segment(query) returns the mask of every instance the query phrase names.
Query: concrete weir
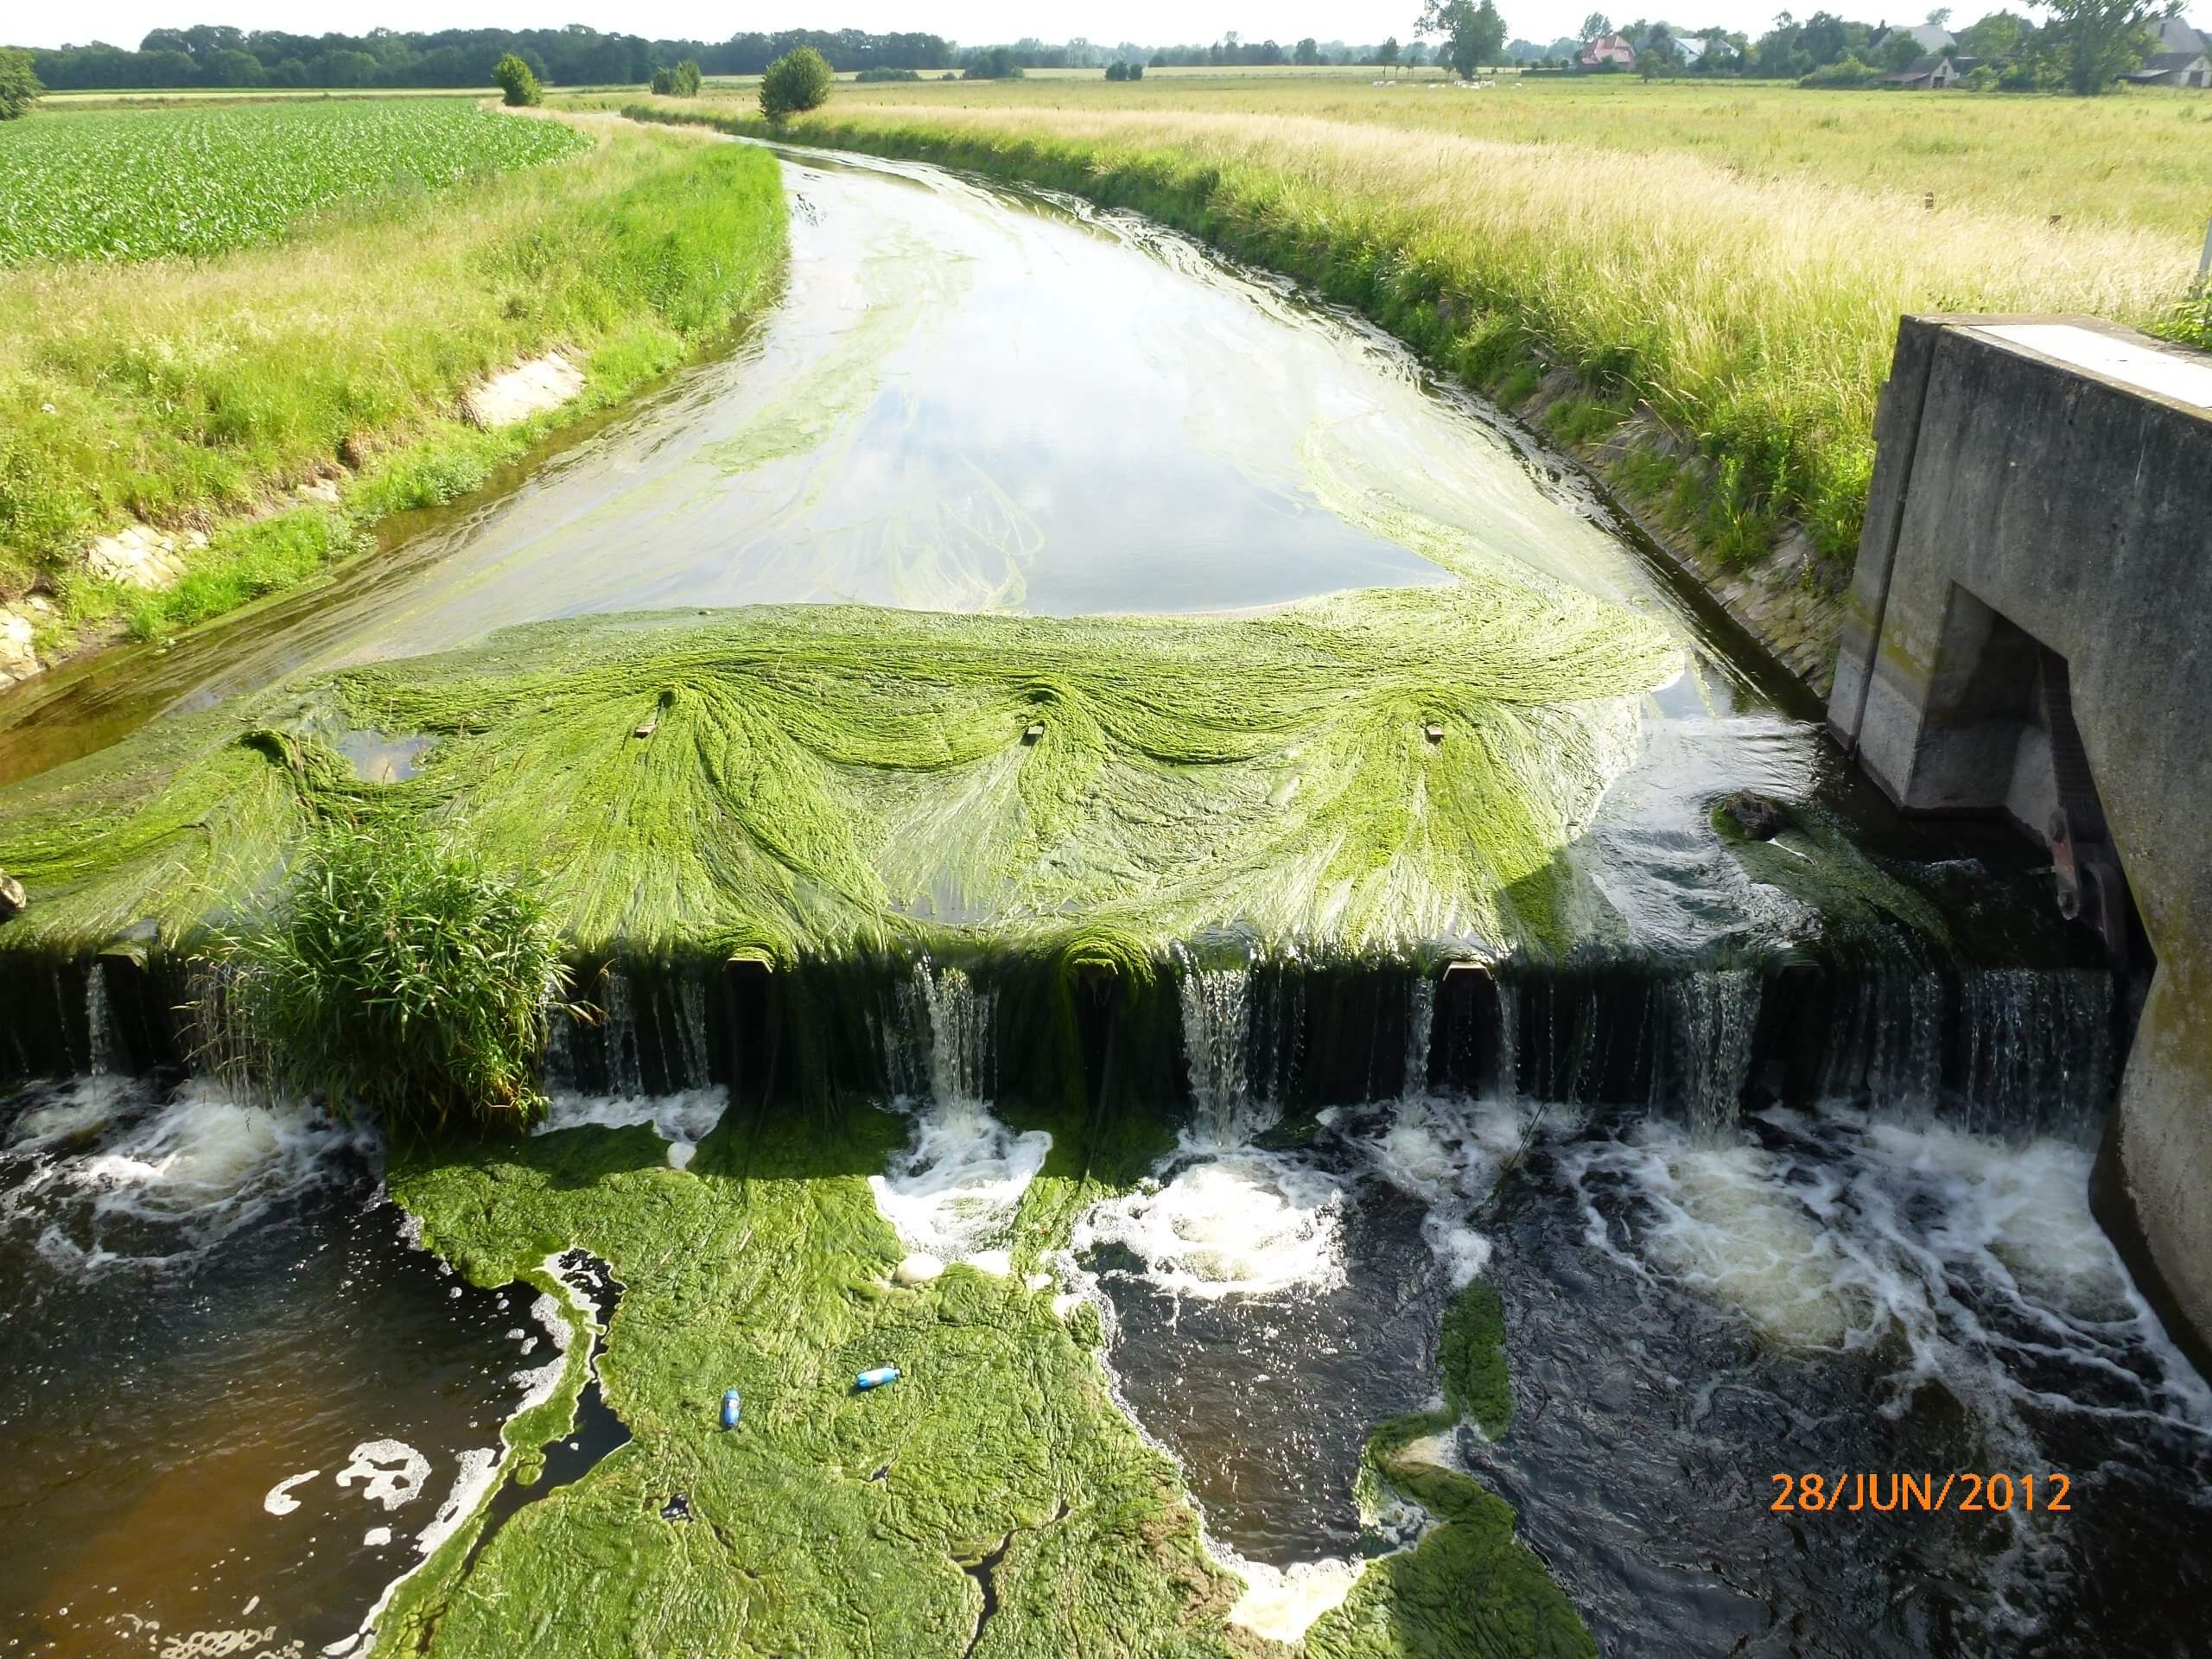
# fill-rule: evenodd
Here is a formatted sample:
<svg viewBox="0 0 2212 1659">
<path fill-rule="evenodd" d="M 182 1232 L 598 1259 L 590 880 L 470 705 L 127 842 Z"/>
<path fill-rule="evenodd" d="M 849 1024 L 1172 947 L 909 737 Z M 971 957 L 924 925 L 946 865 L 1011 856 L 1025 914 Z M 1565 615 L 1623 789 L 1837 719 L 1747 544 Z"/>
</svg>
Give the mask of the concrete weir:
<svg viewBox="0 0 2212 1659">
<path fill-rule="evenodd" d="M 2202 677 L 2212 651 L 2212 359 L 2094 321 L 2028 317 L 1905 317 L 1878 422 L 1878 460 L 1829 709 L 1830 725 L 1880 787 L 1909 812 L 2005 812 L 2052 845 L 2061 906 L 2098 926 L 2149 985 L 2098 1175 L 2099 1211 L 2202 1363 L 2212 1345 L 2212 747 Z"/>
</svg>

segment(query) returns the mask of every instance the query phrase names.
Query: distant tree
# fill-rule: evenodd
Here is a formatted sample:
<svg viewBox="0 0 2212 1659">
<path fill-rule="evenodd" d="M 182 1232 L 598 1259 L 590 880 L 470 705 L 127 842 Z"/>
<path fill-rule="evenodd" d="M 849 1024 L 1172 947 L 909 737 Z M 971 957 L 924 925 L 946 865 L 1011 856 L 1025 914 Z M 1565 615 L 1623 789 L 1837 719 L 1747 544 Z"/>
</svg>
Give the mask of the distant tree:
<svg viewBox="0 0 2212 1659">
<path fill-rule="evenodd" d="M 1821 11 L 1808 18 L 1800 29 L 1796 46 L 1809 54 L 1816 67 L 1836 62 L 1844 57 L 1850 49 L 1849 28 L 1845 20 L 1834 13 Z"/>
<path fill-rule="evenodd" d="M 1294 48 L 1294 61 L 1299 66 L 1317 66 L 1321 60 L 1318 42 L 1313 37 L 1305 37 L 1298 41 Z"/>
<path fill-rule="evenodd" d="M 1581 27 L 1581 41 L 1586 42 L 1613 32 L 1612 24 L 1606 14 L 1593 11 L 1586 17 Z"/>
<path fill-rule="evenodd" d="M 1965 54 L 1988 63 L 2017 56 L 2034 31 L 2034 24 L 2025 16 L 2001 10 L 1986 16 L 1961 33 L 1959 41 Z"/>
<path fill-rule="evenodd" d="M 1014 60 L 1013 53 L 1007 47 L 995 47 L 978 55 L 963 72 L 963 79 L 998 79 L 1023 78 L 1023 67 Z"/>
<path fill-rule="evenodd" d="M 1144 77 L 1145 65 L 1138 62 L 1132 62 L 1128 65 L 1127 79 L 1131 81 L 1141 80 Z"/>
<path fill-rule="evenodd" d="M 655 69 L 651 79 L 651 89 L 655 94 L 686 99 L 697 97 L 702 79 L 699 67 L 694 60 L 685 59 L 674 65 Z"/>
<path fill-rule="evenodd" d="M 1878 65 L 1890 71 L 1903 71 L 1923 56 L 1921 43 L 1910 34 L 1902 29 L 1893 31 L 1876 50 Z"/>
<path fill-rule="evenodd" d="M 1127 69 L 1124 64 L 1117 60 L 1109 64 L 1106 68 L 1104 77 L 1106 80 L 1112 82 L 1124 82 L 1127 79 Z"/>
<path fill-rule="evenodd" d="M 1148 67 L 1156 68 L 1167 67 L 1167 56 L 1164 50 L 1155 50 L 1148 62 Z"/>
<path fill-rule="evenodd" d="M 1932 9 L 1926 15 L 1925 21 L 1928 25 L 1941 29 L 1947 28 L 1952 14 L 1952 9 L 1947 6 Z"/>
<path fill-rule="evenodd" d="M 2169 7 L 2157 0 L 2042 0 L 2052 15 L 2048 29 L 2066 86 L 2078 95 L 2093 96 L 2110 91 L 2119 77 L 2139 66 L 2144 57 L 2149 22 L 2171 14 Z"/>
<path fill-rule="evenodd" d="M 1383 65 L 1395 65 L 1399 60 L 1401 48 L 1396 37 L 1393 36 L 1387 39 L 1378 49 L 1376 54 L 1376 62 Z"/>
<path fill-rule="evenodd" d="M 0 48 L 0 120 L 13 120 L 26 115 L 44 90 L 34 72 L 29 52 L 14 48 Z"/>
<path fill-rule="evenodd" d="M 1480 65 L 1497 62 L 1504 46 L 1506 31 L 1504 23 L 1492 0 L 1427 0 L 1418 26 L 1422 32 L 1440 34 L 1446 36 L 1444 56 L 1462 79 L 1471 78 Z"/>
<path fill-rule="evenodd" d="M 242 49 L 226 48 L 213 52 L 206 61 L 204 73 L 208 84 L 230 87 L 249 87 L 266 84 L 267 73 L 258 60 Z"/>
<path fill-rule="evenodd" d="M 835 79 L 828 60 L 813 47 L 801 46 L 767 66 L 758 92 L 759 105 L 768 120 L 779 125 L 794 114 L 813 110 L 827 101 Z"/>
<path fill-rule="evenodd" d="M 503 56 L 494 67 L 493 79 L 503 90 L 503 102 L 509 106 L 520 107 L 538 105 L 542 101 L 543 89 L 537 77 L 520 57 L 511 53 Z"/>
</svg>

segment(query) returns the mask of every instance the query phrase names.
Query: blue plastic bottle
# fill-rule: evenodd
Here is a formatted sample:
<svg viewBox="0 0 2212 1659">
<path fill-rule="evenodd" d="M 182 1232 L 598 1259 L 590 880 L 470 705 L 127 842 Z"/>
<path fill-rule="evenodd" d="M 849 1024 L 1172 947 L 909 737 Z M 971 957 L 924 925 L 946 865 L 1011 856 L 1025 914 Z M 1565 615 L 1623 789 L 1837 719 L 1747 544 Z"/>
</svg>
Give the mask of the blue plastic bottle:
<svg viewBox="0 0 2212 1659">
<path fill-rule="evenodd" d="M 741 1407 L 740 1390 L 734 1387 L 726 1390 L 722 1402 L 721 1421 L 724 1429 L 734 1428 L 741 1422 Z"/>
<path fill-rule="evenodd" d="M 894 1366 L 884 1366 L 862 1371 L 856 1376 L 855 1385 L 857 1390 L 867 1391 L 899 1380 L 900 1371 Z"/>
</svg>

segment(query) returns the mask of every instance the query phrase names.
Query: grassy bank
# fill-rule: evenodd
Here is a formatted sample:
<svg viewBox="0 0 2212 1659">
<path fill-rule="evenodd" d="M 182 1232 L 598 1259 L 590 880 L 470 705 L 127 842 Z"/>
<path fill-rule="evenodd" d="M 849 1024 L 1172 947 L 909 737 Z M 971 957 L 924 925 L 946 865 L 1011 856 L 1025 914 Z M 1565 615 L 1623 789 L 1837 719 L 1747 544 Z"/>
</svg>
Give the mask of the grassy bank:
<svg viewBox="0 0 2212 1659">
<path fill-rule="evenodd" d="M 1308 86 L 1176 87 L 1147 103 L 1139 90 L 1065 84 L 965 95 L 956 87 L 856 88 L 788 130 L 793 140 L 915 157 L 1034 181 L 1147 213 L 1302 280 L 1373 317 L 1449 371 L 1512 402 L 1532 392 L 1547 372 L 1568 371 L 1581 387 L 1552 417 L 1563 441 L 1593 446 L 1645 406 L 1712 463 L 1697 482 L 1697 532 L 1742 558 L 1764 549 L 1789 520 L 1806 525 L 1822 556 L 1840 568 L 1853 552 L 1872 467 L 1873 411 L 1900 312 L 1932 309 L 2081 312 L 2166 327 L 2194 270 L 2195 239 L 2161 224 L 2072 223 L 1961 201 L 1931 215 L 1918 200 L 1664 149 L 1629 159 L 1558 105 L 1553 131 L 1478 137 L 1492 107 L 1543 109 L 1546 92 L 1434 93 Z M 1796 106 L 1807 149 L 1843 153 L 1852 139 L 1815 125 L 1829 106 L 1808 96 Z M 667 119 L 715 119 L 715 111 L 647 101 L 639 111 Z M 765 130 L 728 104 L 721 118 L 734 130 Z M 1408 99 L 1437 111 L 1417 125 Z"/>
<path fill-rule="evenodd" d="M 605 1398 L 635 1438 L 576 1482 L 522 1508 L 469 1565 L 474 1529 L 464 1526 L 397 1593 L 378 1627 L 378 1653 L 617 1655 L 651 1652 L 1207 1656 L 1281 1652 L 1230 1621 L 1237 1583 L 1209 1558 L 1176 1470 L 1116 1407 L 1096 1353 L 1100 1323 L 1085 1304 L 1065 1318 L 1024 1277 L 1066 1243 L 1069 1222 L 1085 1205 L 1132 1182 L 1170 1142 L 1164 1122 L 1088 1144 L 1081 1120 L 1008 1112 L 1015 1127 L 1051 1130 L 1054 1148 L 1011 1224 L 1009 1277 L 956 1266 L 934 1283 L 907 1290 L 888 1282 L 902 1251 L 866 1183 L 906 1135 L 903 1120 L 862 1108 L 816 1122 L 736 1107 L 680 1173 L 650 1128 L 584 1128 L 460 1154 L 402 1154 L 391 1172 L 393 1194 L 423 1222 L 423 1239 L 485 1285 L 530 1276 L 550 1252 L 578 1243 L 607 1261 L 625 1291 L 601 1365 Z M 1440 1522 L 1415 1548 L 1382 1560 L 1307 1634 L 1306 1651 L 1332 1656 L 1594 1653 L 1574 1611 L 1513 1534 L 1513 1510 L 1465 1477 L 1408 1459 L 1404 1424 L 1377 1435 L 1372 1478 L 1416 1497 Z M 1478 1292 L 1446 1337 L 1499 1369 L 1495 1300 Z M 902 1380 L 870 1394 L 852 1389 L 855 1371 L 896 1364 Z M 722 1389 L 741 1389 L 742 1426 L 716 1426 Z M 1503 1396 L 1463 1402 L 1500 1429 Z M 659 1510 L 680 1491 L 694 1518 L 671 1522 Z"/>
<path fill-rule="evenodd" d="M 452 499 L 524 453 L 551 426 L 621 397 L 726 330 L 770 292 L 782 252 L 784 206 L 776 167 L 763 156 L 682 134 L 598 125 L 584 154 L 442 191 L 389 190 L 331 207 L 286 242 L 202 260 L 29 264 L 0 276 L 0 604 L 27 601 L 45 653 L 116 625 L 156 638 L 313 575 L 363 545 L 363 533 L 385 513 Z M 486 376 L 557 346 L 586 369 L 584 392 L 554 413 L 491 431 L 461 420 L 458 394 Z M 149 594 L 92 578 L 81 562 L 88 541 L 134 523 L 213 532 L 174 589 Z"/>
</svg>

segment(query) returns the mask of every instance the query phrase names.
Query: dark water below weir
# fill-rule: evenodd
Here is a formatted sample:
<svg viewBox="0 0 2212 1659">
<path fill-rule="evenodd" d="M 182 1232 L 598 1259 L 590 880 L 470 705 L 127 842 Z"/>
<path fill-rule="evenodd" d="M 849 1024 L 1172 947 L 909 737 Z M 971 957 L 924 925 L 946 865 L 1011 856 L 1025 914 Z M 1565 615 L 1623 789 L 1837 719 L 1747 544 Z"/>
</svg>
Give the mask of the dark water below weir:
<svg viewBox="0 0 2212 1659">
<path fill-rule="evenodd" d="M 557 1358 L 527 1288 L 480 1292 L 409 1244 L 399 1211 L 379 1198 L 374 1145 L 296 1113 L 264 1113 L 196 1084 L 174 1094 L 153 1084 L 95 1076 L 0 1100 L 0 1304 L 9 1307 L 8 1358 L 0 1367 L 0 1628 L 7 1653 L 83 1656 L 153 1653 L 201 1637 L 200 1652 L 314 1650 L 352 1637 L 384 1586 L 418 1560 L 417 1542 L 471 1473 L 486 1466 L 529 1370 Z"/>
<path fill-rule="evenodd" d="M 1516 1410 L 1501 1442 L 1458 1430 L 1457 1462 L 1516 1506 L 1521 1530 L 1611 1655 L 2164 1655 L 2204 1651 L 2200 1618 L 2212 1590 L 2212 1396 L 2164 1338 L 2086 1210 L 2087 1151 L 2050 1139 L 2005 1142 L 1899 1113 L 1763 1114 L 1740 1136 L 1702 1137 L 1677 1122 L 1553 1110 L 1493 1202 L 1491 1184 L 1529 1131 L 1534 1107 L 1431 1096 L 1341 1113 L 1302 1151 L 1187 1154 L 1161 1171 L 1161 1190 L 1092 1216 L 1081 1259 L 1113 1313 L 1109 1360 L 1129 1409 L 1181 1461 L 1218 1542 L 1268 1567 L 1372 1556 L 1402 1540 L 1405 1516 L 1362 1515 L 1354 1497 L 1361 1443 L 1374 1421 L 1433 1402 L 1437 1323 L 1451 1287 L 1473 1263 L 1503 1297 Z M 2034 1475 L 2041 1503 L 2066 1476 L 2068 1513 L 2005 1514 L 1774 1513 L 1776 1473 L 1898 1473 Z"/>
</svg>

